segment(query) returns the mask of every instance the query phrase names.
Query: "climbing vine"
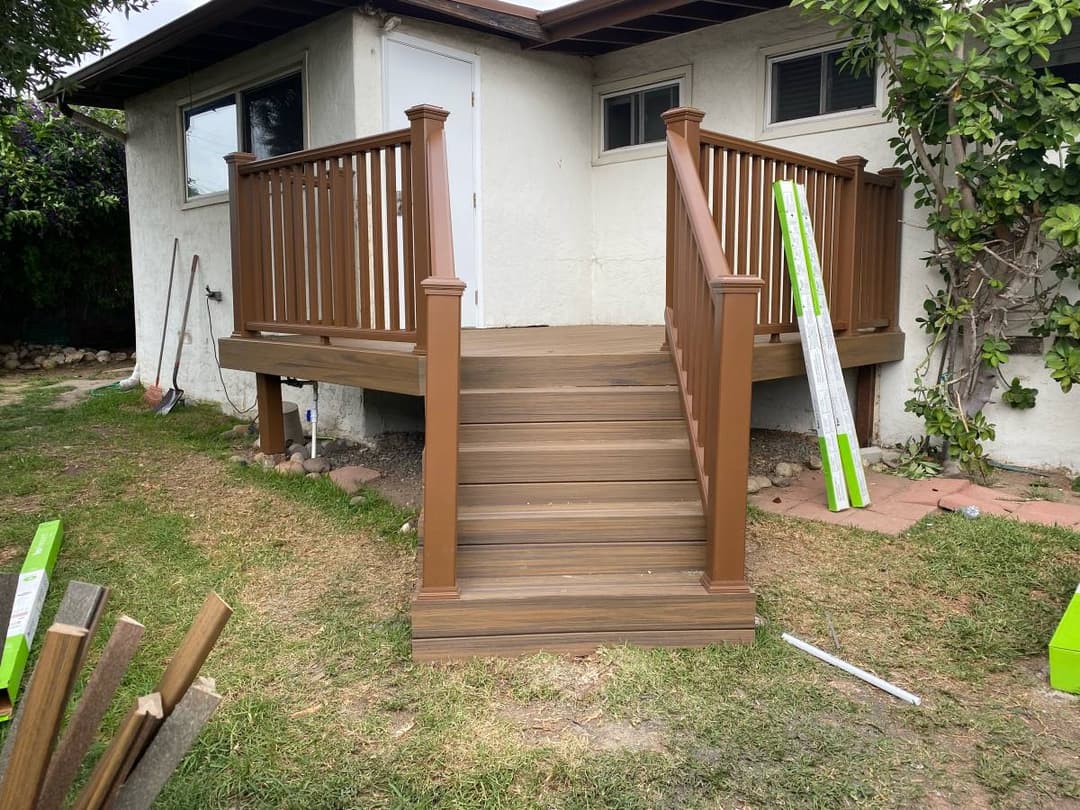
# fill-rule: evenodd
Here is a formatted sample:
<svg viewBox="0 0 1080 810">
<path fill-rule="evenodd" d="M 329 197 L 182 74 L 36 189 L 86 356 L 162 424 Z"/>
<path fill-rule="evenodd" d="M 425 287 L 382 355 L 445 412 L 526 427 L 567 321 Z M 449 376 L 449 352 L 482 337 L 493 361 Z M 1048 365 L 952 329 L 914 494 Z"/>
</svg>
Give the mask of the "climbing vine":
<svg viewBox="0 0 1080 810">
<path fill-rule="evenodd" d="M 996 436 L 983 410 L 1002 386 L 1001 402 L 1015 408 L 1035 407 L 1037 389 L 1004 375 L 1019 336 L 1043 337 L 1046 371 L 1065 393 L 1080 382 L 1080 169 L 1080 85 L 1069 83 L 1052 69 L 1052 48 L 1072 31 L 1073 20 L 1080 14 L 1080 0 L 794 0 L 793 5 L 824 15 L 850 39 L 842 61 L 854 72 L 883 71 L 888 89 L 887 116 L 897 128 L 891 143 L 917 208 L 923 210 L 935 243 L 925 260 L 941 275 L 941 287 L 930 293 L 918 322 L 929 336 L 927 354 L 918 367 L 907 409 L 923 419 L 927 434 L 940 442 L 942 453 L 971 472 L 986 472 L 984 443 Z"/>
</svg>

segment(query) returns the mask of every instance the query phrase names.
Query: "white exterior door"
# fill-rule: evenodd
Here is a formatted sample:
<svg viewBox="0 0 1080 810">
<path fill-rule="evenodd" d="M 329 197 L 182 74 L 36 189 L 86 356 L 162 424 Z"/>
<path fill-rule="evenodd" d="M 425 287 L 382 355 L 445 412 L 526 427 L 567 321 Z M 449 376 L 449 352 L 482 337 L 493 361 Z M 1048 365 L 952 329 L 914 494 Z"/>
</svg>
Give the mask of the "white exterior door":
<svg viewBox="0 0 1080 810">
<path fill-rule="evenodd" d="M 386 130 L 409 126 L 403 111 L 418 104 L 432 104 L 449 110 L 446 128 L 454 249 L 455 272 L 468 285 L 462 299 L 462 326 L 480 326 L 480 281 L 477 230 L 477 198 L 476 125 L 474 112 L 475 56 L 449 51 L 437 45 L 401 35 L 387 35 L 383 42 L 384 54 L 383 63 Z"/>
</svg>

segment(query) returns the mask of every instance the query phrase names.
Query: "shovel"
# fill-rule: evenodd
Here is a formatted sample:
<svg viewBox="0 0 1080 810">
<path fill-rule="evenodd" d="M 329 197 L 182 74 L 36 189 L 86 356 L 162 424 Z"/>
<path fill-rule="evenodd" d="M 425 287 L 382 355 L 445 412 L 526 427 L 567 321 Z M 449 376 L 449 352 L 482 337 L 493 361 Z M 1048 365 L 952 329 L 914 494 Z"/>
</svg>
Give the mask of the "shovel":
<svg viewBox="0 0 1080 810">
<path fill-rule="evenodd" d="M 181 360 L 192 292 L 195 278 L 199 263 L 199 255 L 193 255 L 189 283 L 179 332 L 178 341 L 173 370 L 172 386 L 162 399 L 160 403 L 154 410 L 158 415 L 166 415 L 183 399 L 184 391 L 178 387 L 178 376 Z"/>
<path fill-rule="evenodd" d="M 160 384 L 163 356 L 166 340 L 173 283 L 179 248 L 179 239 L 174 237 L 174 242 L 167 294 L 165 305 L 162 332 L 159 350 L 159 357 L 157 367 L 157 371 L 153 385 L 148 388 L 143 396 L 145 401 L 152 409 L 161 403 L 162 393 Z"/>
</svg>

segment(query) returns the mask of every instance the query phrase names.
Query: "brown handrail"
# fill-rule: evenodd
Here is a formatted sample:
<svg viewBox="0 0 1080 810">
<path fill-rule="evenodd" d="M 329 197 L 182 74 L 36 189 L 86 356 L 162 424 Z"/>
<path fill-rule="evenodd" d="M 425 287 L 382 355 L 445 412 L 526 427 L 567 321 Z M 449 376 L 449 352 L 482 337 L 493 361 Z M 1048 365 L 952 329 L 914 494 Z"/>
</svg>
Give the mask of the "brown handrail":
<svg viewBox="0 0 1080 810">
<path fill-rule="evenodd" d="M 705 114 L 686 107 L 666 112 L 668 168 L 666 335 L 675 368 L 689 432 L 706 521 L 706 563 L 702 583 L 711 592 L 748 592 L 745 578 L 745 486 L 749 457 L 750 402 L 756 297 L 763 284 L 759 277 L 732 274 L 714 223 L 700 175 L 700 123 Z"/>
<path fill-rule="evenodd" d="M 455 598 L 458 594 L 456 579 L 458 450 L 460 385 L 461 298 L 466 284 L 455 275 L 448 171 L 444 128 L 447 112 L 437 107 L 423 106 L 408 110 L 414 133 L 422 133 L 427 183 L 422 191 L 425 231 L 421 234 L 418 223 L 417 262 L 425 262 L 431 273 L 421 284 L 428 337 L 425 394 L 425 444 L 423 470 L 423 552 L 418 598 Z"/>
</svg>

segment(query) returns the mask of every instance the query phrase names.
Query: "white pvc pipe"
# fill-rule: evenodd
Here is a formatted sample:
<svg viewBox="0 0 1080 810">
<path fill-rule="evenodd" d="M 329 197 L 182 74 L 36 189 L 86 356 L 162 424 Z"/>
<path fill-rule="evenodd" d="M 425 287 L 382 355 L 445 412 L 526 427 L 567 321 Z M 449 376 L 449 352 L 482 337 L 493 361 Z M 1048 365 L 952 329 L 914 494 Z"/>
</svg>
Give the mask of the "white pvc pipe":
<svg viewBox="0 0 1080 810">
<path fill-rule="evenodd" d="M 128 390 L 137 386 L 140 382 L 139 369 L 137 362 L 130 376 L 119 382 L 118 387 L 123 390 Z"/>
<path fill-rule="evenodd" d="M 874 675 L 856 667 L 834 656 L 819 648 L 784 632 L 782 636 L 783 640 L 795 647 L 864 681 L 900 699 L 917 706 L 921 704 L 921 698 Z"/>
<path fill-rule="evenodd" d="M 311 445 L 311 458 L 316 458 L 317 454 L 317 436 L 318 414 L 318 381 L 312 381 L 313 391 L 312 422 Z"/>
</svg>

